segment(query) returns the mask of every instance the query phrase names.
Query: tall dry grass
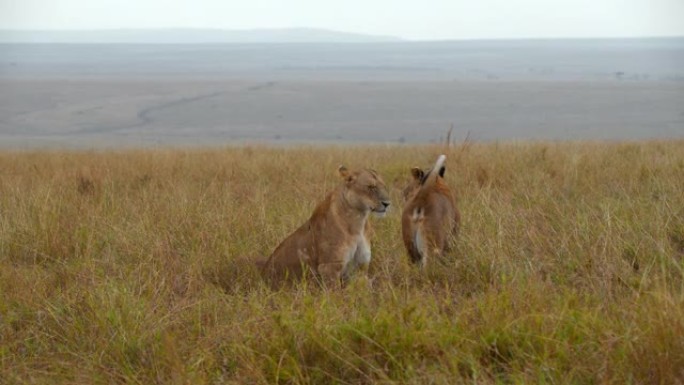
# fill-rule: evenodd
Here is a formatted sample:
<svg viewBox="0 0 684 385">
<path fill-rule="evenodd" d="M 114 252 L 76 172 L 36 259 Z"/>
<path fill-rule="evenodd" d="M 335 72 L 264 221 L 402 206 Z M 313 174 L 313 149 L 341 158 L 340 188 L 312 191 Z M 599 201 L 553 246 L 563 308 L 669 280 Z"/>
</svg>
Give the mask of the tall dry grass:
<svg viewBox="0 0 684 385">
<path fill-rule="evenodd" d="M 400 192 L 412 166 L 429 166 L 442 147 L 362 147 L 277 149 L 253 147 L 209 150 L 135 150 L 103 152 L 0 152 L 0 383 L 290 383 L 294 384 L 343 383 L 562 383 L 671 384 L 684 382 L 684 141 L 617 144 L 597 143 L 535 143 L 479 144 L 448 150 L 447 181 L 458 194 L 463 220 L 461 234 L 451 255 L 420 273 L 409 264 L 400 239 Z M 385 219 L 374 219 L 373 258 L 367 275 L 359 275 L 342 291 L 324 292 L 307 282 L 275 293 L 262 284 L 251 260 L 268 255 L 276 245 L 308 217 L 316 202 L 339 181 L 335 171 L 339 164 L 377 169 L 392 189 L 394 209 Z"/>
</svg>

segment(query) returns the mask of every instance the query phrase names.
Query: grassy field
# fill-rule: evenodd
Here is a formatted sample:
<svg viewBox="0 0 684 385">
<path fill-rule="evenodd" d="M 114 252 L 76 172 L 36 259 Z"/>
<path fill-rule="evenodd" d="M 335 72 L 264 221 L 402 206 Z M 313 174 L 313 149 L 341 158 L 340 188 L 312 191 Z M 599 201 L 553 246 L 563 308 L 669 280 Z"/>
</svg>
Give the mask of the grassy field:
<svg viewBox="0 0 684 385">
<path fill-rule="evenodd" d="M 133 383 L 357 384 L 368 383 L 452 384 L 456 383 L 669 384 L 684 383 L 684 141 L 624 143 L 523 143 L 459 145 L 447 151 L 447 180 L 458 194 L 463 221 L 461 234 L 451 255 L 421 272 L 410 266 L 400 238 L 401 190 L 412 166 L 429 166 L 443 147 L 239 148 L 202 150 L 127 150 L 104 152 L 0 152 L 0 383 Z M 337 166 L 342 163 L 352 168 L 375 167 L 391 188 L 394 209 L 384 218 L 373 218 L 372 261 L 367 274 L 358 274 L 343 291 L 325 292 L 310 282 L 274 292 L 262 283 L 251 261 L 270 254 L 282 239 L 306 219 L 317 202 L 338 183 Z"/>
</svg>

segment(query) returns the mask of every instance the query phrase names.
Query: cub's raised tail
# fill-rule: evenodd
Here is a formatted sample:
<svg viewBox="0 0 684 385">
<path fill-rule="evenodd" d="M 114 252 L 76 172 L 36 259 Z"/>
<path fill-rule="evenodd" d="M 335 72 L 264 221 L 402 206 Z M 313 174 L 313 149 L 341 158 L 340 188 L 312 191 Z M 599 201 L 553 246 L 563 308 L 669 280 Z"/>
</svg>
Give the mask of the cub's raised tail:
<svg viewBox="0 0 684 385">
<path fill-rule="evenodd" d="M 444 177 L 445 168 L 444 164 L 447 156 L 443 154 L 439 156 L 431 170 L 424 176 L 422 183 L 422 188 L 428 188 L 435 185 L 438 177 Z"/>
</svg>

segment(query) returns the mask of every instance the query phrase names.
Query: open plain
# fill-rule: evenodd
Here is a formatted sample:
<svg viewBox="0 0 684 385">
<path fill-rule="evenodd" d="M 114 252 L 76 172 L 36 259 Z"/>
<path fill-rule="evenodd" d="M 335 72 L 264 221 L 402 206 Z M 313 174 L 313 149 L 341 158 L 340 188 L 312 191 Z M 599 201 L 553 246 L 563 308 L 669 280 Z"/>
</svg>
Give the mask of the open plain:
<svg viewBox="0 0 684 385">
<path fill-rule="evenodd" d="M 65 44 L 0 44 L 0 148 L 81 148 L 216 145 L 263 143 L 274 145 L 304 144 L 421 143 L 437 142 L 452 125 L 455 138 L 481 140 L 626 140 L 682 138 L 684 127 L 684 39 L 650 39 L 641 40 L 602 40 L 333 44 L 123 45 Z"/>
</svg>

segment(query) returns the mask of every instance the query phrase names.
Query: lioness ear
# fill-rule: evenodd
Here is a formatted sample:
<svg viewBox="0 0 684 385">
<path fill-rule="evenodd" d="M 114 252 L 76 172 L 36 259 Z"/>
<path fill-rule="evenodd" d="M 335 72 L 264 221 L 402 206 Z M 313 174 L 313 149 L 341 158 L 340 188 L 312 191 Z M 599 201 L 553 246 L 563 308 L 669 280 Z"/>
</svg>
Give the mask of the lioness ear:
<svg viewBox="0 0 684 385">
<path fill-rule="evenodd" d="M 411 173 L 414 179 L 417 180 L 422 180 L 422 179 L 424 176 L 424 172 L 421 168 L 417 167 L 413 167 L 411 170 Z"/>
<path fill-rule="evenodd" d="M 445 170 L 445 168 L 446 167 L 442 166 L 439 171 L 439 176 L 443 178 L 444 178 Z"/>
<path fill-rule="evenodd" d="M 351 178 L 350 177 L 351 175 L 349 171 L 346 166 L 342 165 L 340 165 L 338 169 L 338 171 L 341 177 L 345 179 Z"/>
</svg>

